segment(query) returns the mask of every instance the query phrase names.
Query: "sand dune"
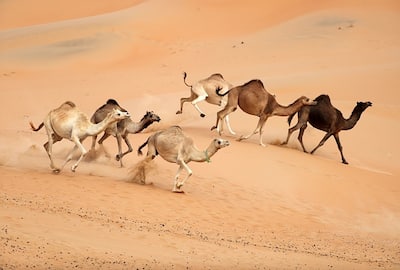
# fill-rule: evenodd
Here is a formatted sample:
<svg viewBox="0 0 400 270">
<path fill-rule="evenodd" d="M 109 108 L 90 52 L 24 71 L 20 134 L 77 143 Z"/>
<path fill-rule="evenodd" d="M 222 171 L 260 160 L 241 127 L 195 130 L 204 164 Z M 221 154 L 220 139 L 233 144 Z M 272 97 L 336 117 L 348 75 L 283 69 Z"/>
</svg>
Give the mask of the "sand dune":
<svg viewBox="0 0 400 270">
<path fill-rule="evenodd" d="M 34 268 L 39 269 L 313 269 L 398 269 L 400 264 L 399 142 L 398 144 L 400 108 L 397 104 L 400 66 L 398 29 L 400 8 L 398 1 L 278 1 L 252 1 L 246 4 L 227 1 L 168 1 L 151 0 L 85 1 L 4 1 L 0 2 L 0 75 L 2 127 L 0 131 L 0 239 L 3 250 L 0 254 L 0 269 Z M 146 111 L 153 109 L 163 120 L 130 137 L 135 150 L 153 132 L 172 125 L 180 125 L 200 149 L 205 149 L 211 140 L 219 135 L 211 130 L 219 107 L 204 103 L 199 105 L 208 115 L 202 119 L 190 104 L 185 104 L 183 114 L 176 115 L 180 98 L 191 94 L 183 82 L 182 71 L 188 72 L 187 82 L 192 83 L 218 71 L 235 86 L 259 78 L 282 105 L 288 105 L 301 95 L 314 98 L 323 93 L 330 95 L 333 104 L 348 118 L 357 101 L 371 101 L 374 105 L 365 111 L 354 128 L 340 133 L 345 155 L 350 164 L 344 166 L 333 138 L 312 155 L 303 153 L 295 132 L 287 146 L 279 145 L 286 138 L 288 126 L 286 117 L 271 117 L 266 123 L 264 137 L 267 147 L 258 146 L 258 135 L 240 143 L 230 134 L 221 135 L 232 143 L 214 156 L 211 163 L 189 163 L 194 174 L 184 186 L 185 194 L 173 194 L 171 190 L 177 166 L 157 157 L 148 173 L 147 186 L 130 183 L 129 170 L 142 159 L 134 153 L 126 155 L 124 168 L 113 158 L 117 148 L 115 138 L 110 138 L 103 144 L 109 157 L 100 149 L 96 159 L 82 161 L 75 174 L 69 170 L 70 164 L 58 175 L 51 174 L 48 157 L 42 146 L 48 138 L 43 130 L 36 133 L 29 129 L 29 121 L 40 124 L 47 112 L 67 100 L 72 100 L 89 116 L 110 97 L 116 99 L 131 113 L 133 121 L 139 121 Z M 255 128 L 258 119 L 239 110 L 231 114 L 231 124 L 238 136 L 249 133 Z M 305 147 L 311 151 L 325 134 L 309 126 L 304 135 Z M 60 165 L 73 144 L 67 140 L 54 145 L 55 162 Z M 92 140 L 88 139 L 83 143 L 88 149 Z"/>
</svg>

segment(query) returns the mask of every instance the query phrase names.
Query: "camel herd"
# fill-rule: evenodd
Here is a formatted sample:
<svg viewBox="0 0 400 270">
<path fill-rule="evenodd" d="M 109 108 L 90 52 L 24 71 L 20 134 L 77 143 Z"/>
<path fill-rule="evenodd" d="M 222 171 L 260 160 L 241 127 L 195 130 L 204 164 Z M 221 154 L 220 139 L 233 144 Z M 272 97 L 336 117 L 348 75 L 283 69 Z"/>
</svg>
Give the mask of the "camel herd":
<svg viewBox="0 0 400 270">
<path fill-rule="evenodd" d="M 197 104 L 203 100 L 218 106 L 222 109 L 217 112 L 216 124 L 210 130 L 216 129 L 221 136 L 225 123 L 230 133 L 236 135 L 230 126 L 229 114 L 235 111 L 238 106 L 246 113 L 259 117 L 258 123 L 254 131 L 248 135 L 239 137 L 239 141 L 249 138 L 255 134 L 259 133 L 259 145 L 266 146 L 263 142 L 263 128 L 268 118 L 272 116 L 288 116 L 289 127 L 294 114 L 298 113 L 298 121 L 296 125 L 288 129 L 287 140 L 281 144 L 287 144 L 293 132 L 300 129 L 298 139 L 304 152 L 307 152 L 303 143 L 303 135 L 308 123 L 318 129 L 326 132 L 325 136 L 311 152 L 311 155 L 332 136 L 334 136 L 344 164 L 348 164 L 343 154 L 343 149 L 339 137 L 339 131 L 352 129 L 356 125 L 362 114 L 373 103 L 369 102 L 358 102 L 349 118 L 345 119 L 340 111 L 333 106 L 328 95 L 320 95 L 314 100 L 301 96 L 288 106 L 280 105 L 274 96 L 267 91 L 260 80 L 252 80 L 240 86 L 234 86 L 225 80 L 221 74 L 214 74 L 191 85 L 186 82 L 187 73 L 184 73 L 184 84 L 190 88 L 191 96 L 180 99 L 180 109 L 175 114 L 182 114 L 184 103 L 190 102 L 200 114 L 201 117 L 206 117 Z M 31 121 L 30 125 L 33 131 L 38 131 L 44 126 L 49 140 L 43 145 L 50 159 L 50 167 L 54 173 L 59 173 L 72 158 L 75 151 L 79 149 L 81 154 L 70 170 L 75 171 L 81 161 L 88 152 L 81 143 L 88 137 L 92 137 L 91 151 L 95 151 L 96 142 L 101 145 L 111 134 L 117 139 L 118 153 L 115 158 L 123 167 L 122 158 L 133 150 L 128 137 L 129 133 L 136 133 L 140 132 L 153 123 L 162 120 L 153 112 L 147 112 L 139 122 L 132 121 L 128 111 L 121 107 L 115 99 L 109 99 L 106 103 L 97 109 L 89 120 L 88 116 L 79 110 L 73 102 L 67 101 L 49 112 L 42 123 L 36 128 Z M 202 151 L 197 148 L 192 139 L 184 134 L 181 127 L 177 126 L 172 127 L 153 133 L 138 149 L 138 155 L 142 154 L 141 149 L 147 145 L 148 149 L 145 159 L 151 161 L 159 154 L 164 160 L 179 165 L 174 181 L 173 192 L 182 192 L 181 188 L 187 179 L 192 175 L 192 171 L 187 165 L 190 161 L 203 162 L 208 161 L 220 149 L 229 145 L 229 141 L 218 138 L 214 139 L 206 150 Z M 63 139 L 71 140 L 75 145 L 60 168 L 55 166 L 52 155 L 52 145 Z M 183 180 L 179 182 L 179 174 L 184 169 L 188 174 Z M 128 147 L 127 152 L 122 152 L 122 138 Z M 97 136 L 104 131 L 103 135 L 97 142 Z M 145 183 L 145 174 L 143 174 L 141 183 Z"/>
</svg>

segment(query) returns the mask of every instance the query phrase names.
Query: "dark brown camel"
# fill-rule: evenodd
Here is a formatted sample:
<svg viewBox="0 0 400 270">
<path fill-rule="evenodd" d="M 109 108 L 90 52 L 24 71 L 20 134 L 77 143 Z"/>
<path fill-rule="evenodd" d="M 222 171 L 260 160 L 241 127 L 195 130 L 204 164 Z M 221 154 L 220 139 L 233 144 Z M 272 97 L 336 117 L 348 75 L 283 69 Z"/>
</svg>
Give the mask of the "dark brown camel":
<svg viewBox="0 0 400 270">
<path fill-rule="evenodd" d="M 129 153 L 133 150 L 128 137 L 129 134 L 139 133 L 150 125 L 154 122 L 160 122 L 160 117 L 153 112 L 148 111 L 139 122 L 133 122 L 131 118 L 126 118 L 105 130 L 103 135 L 97 143 L 101 144 L 111 135 L 115 136 L 117 140 L 118 146 L 118 153 L 115 160 L 120 161 L 121 168 L 123 166 L 122 159 L 125 155 Z M 113 110 L 114 108 L 118 108 L 125 111 L 114 99 L 109 99 L 106 103 L 96 110 L 91 119 L 92 123 L 97 123 L 101 121 L 109 111 Z M 127 151 L 122 153 L 121 139 L 123 139 L 128 147 Z M 93 137 L 91 150 L 95 150 L 95 146 L 97 138 L 97 135 Z"/>
<path fill-rule="evenodd" d="M 342 130 L 348 130 L 353 128 L 360 118 L 362 113 L 370 106 L 372 106 L 372 102 L 359 102 L 358 101 L 349 119 L 345 119 L 340 111 L 333 106 L 328 95 L 320 95 L 314 100 L 317 101 L 317 105 L 313 106 L 304 106 L 298 113 L 298 123 L 289 129 L 287 139 L 283 144 L 287 144 L 292 133 L 298 129 L 300 129 L 298 140 L 299 140 L 304 152 L 307 152 L 304 146 L 302 138 L 308 122 L 314 127 L 320 130 L 327 132 L 320 142 L 311 152 L 312 154 L 327 141 L 328 138 L 333 135 L 335 139 L 341 155 L 342 161 L 345 164 L 349 164 L 344 157 L 341 143 L 339 137 L 339 132 Z M 293 114 L 288 117 L 288 123 L 290 124 L 294 114 Z"/>
<path fill-rule="evenodd" d="M 219 133 L 223 132 L 223 127 L 222 120 L 237 109 L 237 105 L 245 112 L 252 115 L 258 116 L 259 120 L 255 130 L 250 135 L 242 136 L 237 140 L 242 140 L 250 138 L 253 134 L 260 133 L 259 141 L 260 145 L 265 146 L 262 140 L 263 128 L 267 120 L 271 116 L 287 116 L 297 112 L 305 105 L 315 105 L 315 102 L 306 97 L 302 96 L 288 106 L 281 106 L 276 100 L 275 96 L 268 93 L 263 84 L 260 80 L 251 80 L 245 84 L 231 89 L 223 94 L 220 93 L 220 88 L 215 91 L 220 96 L 228 95 L 228 102 L 224 109 L 223 109 L 217 113 L 217 120 L 215 125 L 210 129 L 212 130 L 218 127 L 220 120 L 221 122 Z"/>
</svg>

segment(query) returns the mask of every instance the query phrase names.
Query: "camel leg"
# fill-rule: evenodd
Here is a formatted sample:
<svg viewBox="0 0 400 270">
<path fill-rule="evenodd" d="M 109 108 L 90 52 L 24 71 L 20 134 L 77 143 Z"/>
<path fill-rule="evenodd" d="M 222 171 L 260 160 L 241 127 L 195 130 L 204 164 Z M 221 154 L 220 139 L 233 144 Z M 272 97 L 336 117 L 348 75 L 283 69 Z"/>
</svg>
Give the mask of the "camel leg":
<svg viewBox="0 0 400 270">
<path fill-rule="evenodd" d="M 348 164 L 348 163 L 344 157 L 343 153 L 343 149 L 339 138 L 339 134 L 337 133 L 335 133 L 334 136 L 335 139 L 339 150 L 341 155 L 342 161 L 342 163 L 347 164 Z"/>
<path fill-rule="evenodd" d="M 197 104 L 198 103 L 205 100 L 207 97 L 207 95 L 201 95 L 199 96 L 191 102 L 192 104 L 200 114 L 201 117 L 205 117 L 205 115 L 201 110 Z"/>
<path fill-rule="evenodd" d="M 333 134 L 329 132 L 327 133 L 326 133 L 322 140 L 320 142 L 311 152 L 312 155 L 319 147 L 323 146 L 323 145 L 329 137 L 333 135 Z"/>
<path fill-rule="evenodd" d="M 78 138 L 72 138 L 72 139 L 75 143 L 77 148 L 79 148 L 81 152 L 81 155 L 77 162 L 72 166 L 71 170 L 72 170 L 74 173 L 76 169 L 81 161 L 87 153 L 87 151 L 83 146 L 81 142 Z M 71 152 L 71 156 L 72 158 L 73 151 Z"/>
<path fill-rule="evenodd" d="M 45 148 L 47 153 L 50 160 L 50 166 L 53 172 L 55 173 L 59 173 L 61 170 L 55 166 L 52 156 L 52 150 L 53 142 L 51 134 L 49 137 L 48 143 L 47 141 L 44 145 L 44 149 Z"/>
<path fill-rule="evenodd" d="M 307 153 L 308 153 L 303 143 L 303 136 L 304 132 L 307 127 L 307 124 L 303 125 L 300 129 L 298 137 L 298 139 L 301 145 L 304 152 Z"/>
<path fill-rule="evenodd" d="M 286 141 L 281 144 L 282 145 L 286 145 L 288 142 L 292 133 L 301 128 L 304 126 L 304 123 L 300 123 L 300 120 L 296 125 L 288 129 L 288 133 L 287 136 Z M 303 131 L 304 133 L 304 130 Z"/>
<path fill-rule="evenodd" d="M 233 130 L 230 125 L 229 115 L 226 115 L 224 119 L 224 121 L 231 135 L 236 135 L 236 134 Z M 223 110 L 225 108 L 227 104 L 227 100 L 226 98 L 222 98 L 221 101 L 220 106 Z M 217 131 L 219 132 L 221 131 L 222 133 L 223 126 L 219 127 L 217 127 Z"/>
<path fill-rule="evenodd" d="M 97 139 L 97 135 L 96 135 L 92 136 L 92 138 L 91 151 L 95 151 L 95 147 Z"/>
<path fill-rule="evenodd" d="M 68 154 L 66 159 L 61 168 L 62 169 L 64 168 L 67 163 L 71 160 L 72 160 L 73 154 L 78 148 L 76 144 L 70 151 Z"/>
<path fill-rule="evenodd" d="M 196 97 L 196 95 L 192 92 L 191 91 L 191 96 L 186 98 L 181 98 L 180 101 L 180 110 L 177 111 L 176 114 L 181 114 L 183 111 L 183 104 L 187 102 L 192 102 Z"/>
<path fill-rule="evenodd" d="M 133 151 L 133 149 L 128 138 L 128 136 L 124 136 L 126 137 L 123 137 L 125 142 L 128 147 L 128 150 L 127 151 L 122 153 L 122 154 L 117 155 L 116 159 L 118 160 L 122 160 L 123 156 L 124 156 L 129 153 Z"/>
<path fill-rule="evenodd" d="M 225 122 L 225 123 L 229 131 L 232 135 L 236 135 L 236 134 L 232 129 L 230 125 L 229 115 L 228 115 L 224 118 Z"/>
<path fill-rule="evenodd" d="M 264 147 L 266 146 L 263 142 L 263 130 L 266 122 L 268 118 L 266 116 L 265 120 L 263 120 L 260 126 L 259 133 L 259 141 L 260 145 Z"/>
<path fill-rule="evenodd" d="M 221 135 L 223 132 L 223 123 L 222 121 L 227 118 L 229 114 L 233 112 L 237 109 L 237 106 L 234 106 L 230 107 L 226 107 L 217 113 L 217 118 L 215 126 L 212 127 L 211 130 L 217 129 L 218 133 Z M 221 120 L 221 124 L 220 122 Z"/>
<path fill-rule="evenodd" d="M 122 154 L 121 138 L 121 136 L 118 132 L 116 135 L 116 137 L 118 148 L 118 154 L 116 156 L 116 160 L 119 161 L 120 161 L 120 167 L 123 167 L 122 159 L 120 158 Z"/>
<path fill-rule="evenodd" d="M 103 145 L 103 142 L 112 134 L 109 134 L 105 132 L 104 132 L 103 136 L 99 139 L 98 144 L 104 147 L 103 148 L 103 149 L 105 153 L 105 155 L 108 159 L 110 156 L 110 154 L 108 153 Z"/>
<path fill-rule="evenodd" d="M 61 140 L 62 138 L 53 132 L 51 124 L 48 120 L 44 122 L 44 124 L 46 128 L 46 132 L 48 136 L 48 143 L 47 141 L 44 145 L 44 147 L 49 157 L 50 161 L 50 166 L 54 174 L 55 173 L 59 173 L 60 171 L 60 169 L 55 166 L 52 155 L 52 149 L 53 143 L 54 143 Z"/>
<path fill-rule="evenodd" d="M 243 140 L 248 139 L 255 134 L 259 133 L 258 132 L 262 133 L 261 132 L 261 130 L 267 119 L 267 117 L 262 117 L 264 116 L 260 117 L 257 125 L 254 131 L 251 133 L 245 136 L 243 134 L 238 140 L 238 141 L 242 141 Z M 260 143 L 262 146 L 266 146 L 262 143 L 262 135 L 261 133 L 260 135 Z"/>
<path fill-rule="evenodd" d="M 179 160 L 178 163 L 180 165 L 178 169 L 177 173 L 175 177 L 175 180 L 173 192 L 183 192 L 180 188 L 182 187 L 188 178 L 192 175 L 192 171 L 188 166 L 183 160 Z M 183 181 L 179 182 L 178 181 L 179 176 L 182 169 L 184 169 L 187 171 L 187 175 Z"/>
<path fill-rule="evenodd" d="M 105 131 L 103 135 L 98 142 L 99 144 L 103 144 L 103 143 L 110 135 L 110 134 L 106 132 Z"/>
<path fill-rule="evenodd" d="M 181 193 L 180 187 L 178 187 L 179 183 L 178 181 L 180 173 L 183 168 L 181 164 L 178 168 L 177 172 L 174 179 L 174 185 L 172 191 L 172 192 Z"/>
</svg>

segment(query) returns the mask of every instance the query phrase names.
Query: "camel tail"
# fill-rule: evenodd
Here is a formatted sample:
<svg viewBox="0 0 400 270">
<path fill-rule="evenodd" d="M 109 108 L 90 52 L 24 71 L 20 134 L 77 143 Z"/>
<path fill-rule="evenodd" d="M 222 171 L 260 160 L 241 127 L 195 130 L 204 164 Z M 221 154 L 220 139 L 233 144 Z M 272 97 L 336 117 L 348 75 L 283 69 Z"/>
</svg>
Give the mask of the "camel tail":
<svg viewBox="0 0 400 270">
<path fill-rule="evenodd" d="M 292 113 L 294 114 L 289 115 L 287 121 L 288 121 L 288 125 L 290 126 L 292 119 L 296 113 Z"/>
<path fill-rule="evenodd" d="M 187 73 L 185 72 L 183 72 L 183 78 L 184 82 L 187 87 L 192 87 L 192 85 L 189 85 L 186 81 Z"/>
<path fill-rule="evenodd" d="M 40 130 L 44 125 L 43 121 L 39 126 L 38 128 L 35 128 L 34 124 L 31 122 L 29 122 L 30 125 L 32 130 L 35 131 L 35 132 Z"/>
<path fill-rule="evenodd" d="M 143 155 L 143 154 L 141 150 L 143 148 L 148 144 L 149 140 L 149 138 L 148 138 L 145 143 L 144 143 L 138 148 L 137 153 L 139 155 Z"/>
<path fill-rule="evenodd" d="M 219 92 L 224 89 L 223 88 L 217 87 L 216 92 L 217 95 L 222 97 L 226 95 L 230 92 L 230 90 L 222 94 Z"/>
</svg>

